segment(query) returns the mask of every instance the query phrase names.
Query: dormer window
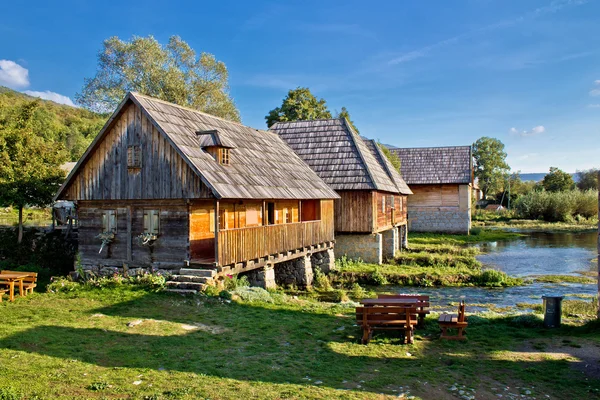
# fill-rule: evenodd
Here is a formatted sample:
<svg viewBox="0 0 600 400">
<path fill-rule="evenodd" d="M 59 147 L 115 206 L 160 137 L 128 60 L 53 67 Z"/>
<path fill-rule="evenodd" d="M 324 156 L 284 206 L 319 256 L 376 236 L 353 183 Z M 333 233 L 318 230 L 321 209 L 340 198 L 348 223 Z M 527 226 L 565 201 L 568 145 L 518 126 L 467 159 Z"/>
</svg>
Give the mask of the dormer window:
<svg viewBox="0 0 600 400">
<path fill-rule="evenodd" d="M 221 165 L 229 165 L 230 163 L 230 157 L 229 148 L 220 148 L 218 152 L 219 154 L 219 161 Z"/>
</svg>

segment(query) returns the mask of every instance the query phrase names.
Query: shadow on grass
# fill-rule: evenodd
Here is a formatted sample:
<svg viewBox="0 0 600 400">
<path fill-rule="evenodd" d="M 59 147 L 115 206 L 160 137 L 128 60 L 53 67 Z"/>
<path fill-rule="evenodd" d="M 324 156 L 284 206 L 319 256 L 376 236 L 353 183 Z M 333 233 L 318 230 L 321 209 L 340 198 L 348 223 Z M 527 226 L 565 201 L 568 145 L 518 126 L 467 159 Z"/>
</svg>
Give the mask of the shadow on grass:
<svg viewBox="0 0 600 400">
<path fill-rule="evenodd" d="M 501 351 L 512 351 L 524 340 L 562 336 L 590 336 L 598 329 L 598 324 L 550 331 L 510 318 L 489 319 L 472 316 L 467 343 L 438 341 L 436 321 L 429 320 L 425 330 L 417 332 L 417 344 L 410 346 L 399 345 L 399 337 L 392 333 L 378 334 L 370 346 L 358 345 L 360 333 L 351 314 L 330 314 L 311 307 L 293 309 L 279 305 L 203 302 L 160 294 L 148 294 L 141 298 L 90 311 L 82 327 L 56 326 L 39 326 L 21 331 L 0 341 L 0 348 L 16 350 L 83 362 L 105 367 L 120 367 L 187 372 L 237 380 L 305 384 L 321 381 L 325 386 L 354 388 L 362 380 L 362 389 L 378 392 L 419 379 L 436 383 L 461 379 L 474 382 L 506 377 L 524 382 L 542 382 L 562 390 L 584 393 L 589 382 L 575 376 L 564 379 L 570 368 L 566 361 L 546 358 L 514 358 L 501 356 Z M 199 324 L 200 330 L 189 331 L 168 323 L 183 324 Z M 130 327 L 126 326 L 133 319 L 143 319 L 143 323 Z"/>
</svg>

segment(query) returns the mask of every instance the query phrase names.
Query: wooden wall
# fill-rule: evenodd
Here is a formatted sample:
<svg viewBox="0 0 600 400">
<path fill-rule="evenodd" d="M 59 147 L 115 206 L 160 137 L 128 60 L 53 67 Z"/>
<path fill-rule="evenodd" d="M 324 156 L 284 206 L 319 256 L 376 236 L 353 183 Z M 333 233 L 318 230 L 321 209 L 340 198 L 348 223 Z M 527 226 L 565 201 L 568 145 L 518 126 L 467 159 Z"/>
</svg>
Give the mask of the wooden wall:
<svg viewBox="0 0 600 400">
<path fill-rule="evenodd" d="M 337 191 L 341 198 L 334 201 L 335 232 L 357 232 L 369 233 L 373 231 L 373 214 L 374 210 L 373 203 L 373 192 L 369 191 Z"/>
<path fill-rule="evenodd" d="M 411 189 L 414 194 L 409 197 L 408 202 L 409 207 L 454 207 L 458 208 L 460 203 L 459 188 L 459 184 L 447 184 L 443 185 L 411 185 Z"/>
<path fill-rule="evenodd" d="M 342 233 L 371 233 L 389 229 L 396 225 L 402 224 L 406 223 L 407 217 L 406 196 L 382 192 L 366 191 L 339 191 L 340 199 L 335 201 L 335 231 Z M 382 204 L 385 197 L 385 210 L 383 209 Z M 391 198 L 395 199 L 392 207 Z"/>
<path fill-rule="evenodd" d="M 78 237 L 79 243 L 79 248 L 82 264 L 87 265 L 121 266 L 126 262 L 130 267 L 141 266 L 167 267 L 182 266 L 184 261 L 189 258 L 188 243 L 188 208 L 184 201 L 121 201 L 117 203 L 90 201 L 82 201 L 78 203 L 79 227 Z M 141 245 L 136 237 L 144 232 L 144 210 L 158 210 L 160 223 L 158 239 L 152 247 Z M 114 241 L 99 253 L 101 242 L 96 236 L 103 232 L 102 219 L 103 212 L 109 210 L 116 210 L 117 230 Z"/>
<path fill-rule="evenodd" d="M 205 198 L 213 197 L 210 190 L 191 169 L 136 105 L 131 102 L 115 120 L 103 139 L 99 141 L 87 160 L 81 167 L 67 189 L 64 198 L 70 200 L 144 199 Z M 127 168 L 127 150 L 129 145 L 139 145 L 141 149 L 141 168 Z"/>
</svg>

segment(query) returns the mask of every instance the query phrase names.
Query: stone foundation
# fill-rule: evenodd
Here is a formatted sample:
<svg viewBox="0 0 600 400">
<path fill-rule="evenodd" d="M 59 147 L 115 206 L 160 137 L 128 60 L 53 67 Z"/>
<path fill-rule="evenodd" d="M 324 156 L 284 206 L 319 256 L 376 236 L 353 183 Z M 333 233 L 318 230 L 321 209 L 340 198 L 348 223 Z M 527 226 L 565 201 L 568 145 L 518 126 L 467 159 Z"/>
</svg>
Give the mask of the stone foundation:
<svg viewBox="0 0 600 400">
<path fill-rule="evenodd" d="M 276 288 L 275 270 L 273 265 L 269 265 L 250 271 L 245 274 L 250 282 L 251 286 L 261 287 L 265 289 L 272 289 Z"/>
<path fill-rule="evenodd" d="M 173 268 L 172 264 L 166 268 L 144 267 L 111 266 L 99 265 L 85 265 L 81 267 L 85 275 L 104 276 L 112 276 L 116 274 L 126 276 L 136 276 L 150 273 L 159 275 L 170 276 L 178 273 L 180 268 Z"/>
<path fill-rule="evenodd" d="M 454 207 L 415 207 L 408 210 L 409 229 L 414 232 L 430 232 L 451 233 L 468 234 L 471 226 L 471 219 L 470 210 L 462 211 Z"/>
<path fill-rule="evenodd" d="M 275 281 L 277 285 L 286 286 L 295 285 L 302 290 L 312 286 L 313 278 L 313 271 L 311 261 L 311 256 L 302 256 L 302 257 L 292 260 L 279 263 L 274 265 L 275 271 Z"/>
<path fill-rule="evenodd" d="M 408 246 L 408 226 L 406 225 L 402 225 L 398 227 L 399 233 L 399 250 L 406 249 Z"/>
<path fill-rule="evenodd" d="M 373 234 L 344 234 L 336 235 L 336 240 L 335 249 L 338 257 L 346 256 L 352 259 L 361 259 L 365 262 L 369 263 L 380 264 L 383 262 L 383 254 L 382 249 L 383 245 L 382 234 L 378 233 Z"/>
<path fill-rule="evenodd" d="M 381 232 L 382 236 L 382 245 L 383 243 L 382 254 L 383 260 L 393 259 L 397 250 L 399 249 L 399 232 L 397 227 L 387 231 Z"/>
<path fill-rule="evenodd" d="M 330 272 L 332 268 L 334 268 L 335 264 L 335 260 L 334 249 L 327 249 L 329 250 L 313 253 L 311 256 L 311 262 L 313 269 L 319 267 L 320 271 L 326 274 Z"/>
</svg>

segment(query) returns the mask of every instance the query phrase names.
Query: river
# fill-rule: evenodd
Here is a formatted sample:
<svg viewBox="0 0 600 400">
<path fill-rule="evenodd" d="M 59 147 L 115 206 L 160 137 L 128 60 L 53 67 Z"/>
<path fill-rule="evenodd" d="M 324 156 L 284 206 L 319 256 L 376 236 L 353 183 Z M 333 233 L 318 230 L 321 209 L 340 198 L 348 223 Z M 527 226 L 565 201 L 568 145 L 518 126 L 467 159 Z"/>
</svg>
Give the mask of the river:
<svg viewBox="0 0 600 400">
<path fill-rule="evenodd" d="M 574 233 L 557 233 L 527 232 L 523 237 L 512 240 L 486 243 L 477 245 L 483 253 L 477 257 L 485 266 L 503 271 L 510 275 L 526 278 L 533 278 L 540 275 L 577 275 L 581 276 L 580 272 L 597 271 L 597 240 L 598 236 L 596 232 Z M 420 293 L 430 295 L 431 303 L 444 306 L 464 299 L 468 304 L 493 304 L 498 307 L 510 307 L 520 303 L 541 303 L 541 295 L 561 295 L 568 299 L 575 299 L 577 295 L 593 296 L 597 294 L 597 284 L 561 283 L 536 283 L 528 285 L 496 289 L 461 287 L 463 288 L 412 288 L 400 287 L 391 289 L 392 292 L 405 293 Z M 488 308 L 484 307 L 470 307 L 471 312 Z"/>
</svg>

